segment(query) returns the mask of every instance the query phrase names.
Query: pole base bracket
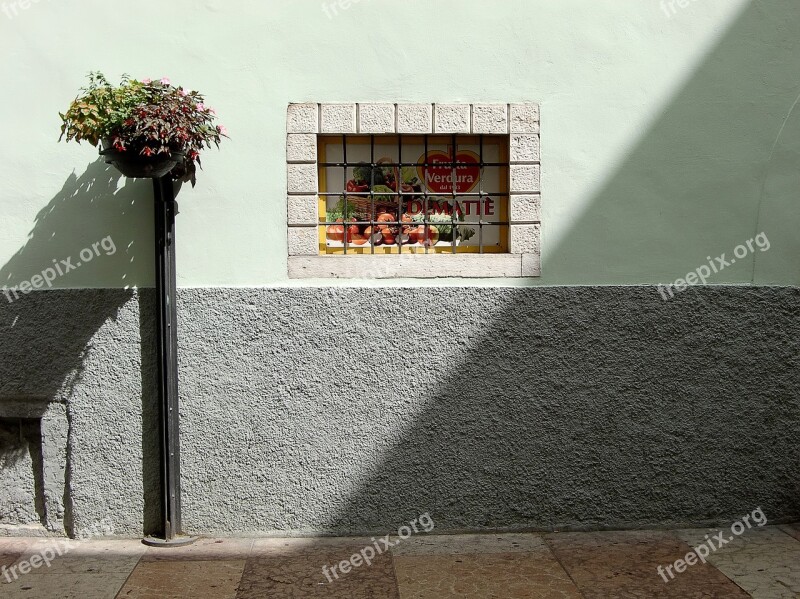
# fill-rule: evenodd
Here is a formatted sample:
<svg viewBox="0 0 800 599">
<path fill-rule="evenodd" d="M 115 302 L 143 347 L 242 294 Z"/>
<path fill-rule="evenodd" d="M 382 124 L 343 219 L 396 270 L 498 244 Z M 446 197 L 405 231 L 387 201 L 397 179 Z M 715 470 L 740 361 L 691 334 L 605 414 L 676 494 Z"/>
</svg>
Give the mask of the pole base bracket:
<svg viewBox="0 0 800 599">
<path fill-rule="evenodd" d="M 199 539 L 196 537 L 186 537 L 180 536 L 170 540 L 153 537 L 147 537 L 142 540 L 142 543 L 148 546 L 155 547 L 169 548 L 172 547 L 181 547 L 190 545 L 195 543 Z"/>
</svg>

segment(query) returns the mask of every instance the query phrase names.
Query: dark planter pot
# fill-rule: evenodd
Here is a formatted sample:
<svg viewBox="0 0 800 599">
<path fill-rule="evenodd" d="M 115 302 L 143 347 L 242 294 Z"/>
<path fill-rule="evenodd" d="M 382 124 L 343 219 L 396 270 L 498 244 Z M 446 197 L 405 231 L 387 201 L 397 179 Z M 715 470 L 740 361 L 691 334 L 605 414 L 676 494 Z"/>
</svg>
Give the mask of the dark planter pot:
<svg viewBox="0 0 800 599">
<path fill-rule="evenodd" d="M 182 152 L 172 151 L 170 156 L 163 155 L 147 157 L 130 152 L 119 152 L 114 149 L 107 142 L 103 141 L 103 147 L 100 151 L 100 155 L 104 157 L 106 163 L 111 164 L 125 176 L 131 178 L 159 178 L 171 172 L 176 166 L 184 161 L 186 155 Z"/>
</svg>

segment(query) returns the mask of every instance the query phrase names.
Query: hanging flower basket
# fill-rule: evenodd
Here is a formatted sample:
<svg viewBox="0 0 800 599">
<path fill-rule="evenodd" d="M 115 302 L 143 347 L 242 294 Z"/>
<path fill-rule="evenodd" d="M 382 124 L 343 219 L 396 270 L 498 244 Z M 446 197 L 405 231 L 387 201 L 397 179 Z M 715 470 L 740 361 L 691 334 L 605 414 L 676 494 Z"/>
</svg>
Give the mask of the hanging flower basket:
<svg viewBox="0 0 800 599">
<path fill-rule="evenodd" d="M 102 147 L 100 154 L 107 164 L 111 164 L 125 176 L 131 178 L 159 178 L 168 174 L 185 161 L 186 153 L 173 151 L 168 154 L 145 156 L 128 152 L 121 152 L 114 149 L 110 140 L 102 140 Z"/>
<path fill-rule="evenodd" d="M 225 127 L 215 124 L 216 112 L 205 105 L 203 96 L 197 92 L 174 86 L 167 78 L 155 81 L 149 79 L 137 80 L 124 76 L 119 86 L 111 85 L 101 73 L 89 73 L 89 84 L 72 103 L 66 113 L 60 114 L 62 120 L 61 137 L 79 142 L 84 140 L 95 146 L 101 146 L 100 153 L 107 163 L 114 165 L 124 176 L 138 178 L 155 178 L 170 174 L 175 179 L 195 183 L 196 168 L 200 163 L 200 151 L 213 145 L 218 147 L 223 137 L 227 137 Z"/>
</svg>

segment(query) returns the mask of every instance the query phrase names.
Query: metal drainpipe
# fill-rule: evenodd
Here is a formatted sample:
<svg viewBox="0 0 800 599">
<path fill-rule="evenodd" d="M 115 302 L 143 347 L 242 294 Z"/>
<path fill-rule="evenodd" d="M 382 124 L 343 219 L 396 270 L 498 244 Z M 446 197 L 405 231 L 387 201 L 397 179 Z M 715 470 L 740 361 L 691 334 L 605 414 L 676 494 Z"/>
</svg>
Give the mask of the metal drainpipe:
<svg viewBox="0 0 800 599">
<path fill-rule="evenodd" d="M 177 326 L 175 256 L 175 218 L 177 211 L 173 183 L 170 174 L 159 178 L 153 178 L 155 222 L 155 257 L 156 291 L 158 299 L 157 344 L 158 392 L 161 474 L 161 491 L 163 538 L 148 537 L 143 540 L 146 545 L 175 547 L 192 543 L 197 539 L 183 536 L 181 517 L 178 374 L 177 351 Z"/>
</svg>

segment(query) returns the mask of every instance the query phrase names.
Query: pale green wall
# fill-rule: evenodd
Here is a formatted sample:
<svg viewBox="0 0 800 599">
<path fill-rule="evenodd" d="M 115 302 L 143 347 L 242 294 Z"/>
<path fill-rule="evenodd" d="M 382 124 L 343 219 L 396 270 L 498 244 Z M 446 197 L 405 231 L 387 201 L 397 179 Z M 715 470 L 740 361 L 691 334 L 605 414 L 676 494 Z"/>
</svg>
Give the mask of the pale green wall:
<svg viewBox="0 0 800 599">
<path fill-rule="evenodd" d="M 233 136 L 221 152 L 207 151 L 197 188 L 180 191 L 178 284 L 185 286 L 285 284 L 285 106 L 292 101 L 539 101 L 542 106 L 543 174 L 543 278 L 535 284 L 635 284 L 671 281 L 764 230 L 772 248 L 740 262 L 713 279 L 713 283 L 799 283 L 800 109 L 786 118 L 800 91 L 800 13 L 794 0 L 695 0 L 668 18 L 656 0 L 503 0 L 489 3 L 472 0 L 361 0 L 334 18 L 326 17 L 319 0 L 252 2 L 224 0 L 140 0 L 135 3 L 42 0 L 10 19 L 0 12 L 3 159 L 0 163 L 0 214 L 4 234 L 0 240 L 0 284 L 14 284 L 109 234 L 120 248 L 115 256 L 99 258 L 57 282 L 67 287 L 151 284 L 150 190 L 146 182 L 119 183 L 95 163 L 94 148 L 57 144 L 58 117 L 92 68 L 116 78 L 124 71 L 138 77 L 162 77 L 203 90 Z"/>
</svg>

